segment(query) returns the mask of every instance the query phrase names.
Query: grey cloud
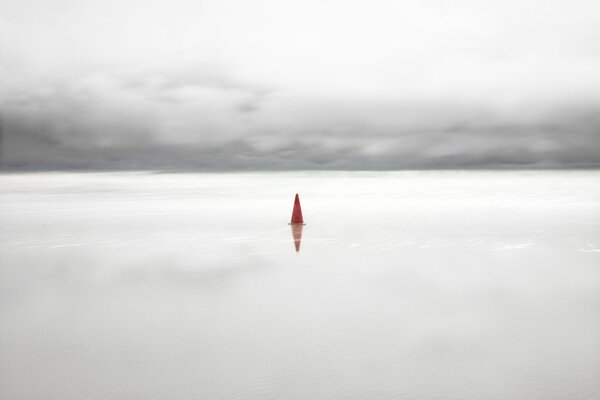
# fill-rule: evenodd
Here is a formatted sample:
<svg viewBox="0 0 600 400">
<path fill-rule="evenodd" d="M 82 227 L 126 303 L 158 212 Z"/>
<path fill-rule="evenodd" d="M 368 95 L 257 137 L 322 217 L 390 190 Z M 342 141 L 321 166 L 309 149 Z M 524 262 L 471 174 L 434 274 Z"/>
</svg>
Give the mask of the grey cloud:
<svg viewBox="0 0 600 400">
<path fill-rule="evenodd" d="M 203 76 L 200 69 L 155 70 L 151 69 L 118 74 L 98 73 L 74 77 L 67 82 L 15 93 L 3 103 L 3 169 L 169 169 L 192 170 L 281 169 L 532 168 L 596 168 L 600 166 L 600 105 L 591 100 L 523 103 L 522 107 L 505 109 L 494 104 L 442 99 L 402 101 L 311 97 L 290 91 L 270 89 L 210 72 Z"/>
<path fill-rule="evenodd" d="M 378 124 L 373 116 L 364 112 L 365 105 L 330 106 L 332 118 L 327 117 L 328 104 L 318 103 L 315 120 L 305 121 L 297 115 L 310 115 L 311 103 L 289 114 L 295 117 L 274 123 L 268 107 L 252 112 L 250 119 L 236 110 L 240 98 L 210 92 L 216 104 L 208 105 L 203 100 L 189 111 L 189 105 L 177 106 L 172 110 L 157 109 L 154 100 L 131 106 L 129 114 L 119 111 L 127 105 L 119 104 L 113 108 L 101 103 L 87 106 L 77 112 L 70 109 L 76 99 L 65 99 L 49 108 L 45 102 L 30 102 L 28 107 L 12 107 L 5 112 L 4 167 L 30 169 L 170 169 L 193 170 L 272 169 L 384 169 L 425 168 L 593 168 L 600 166 L 600 114 L 594 108 L 575 106 L 552 109 L 527 121 L 514 122 L 500 117 L 492 118 L 487 111 L 482 123 L 481 109 L 461 107 L 460 115 L 450 118 L 452 107 L 446 112 L 437 105 L 429 107 L 423 104 L 404 105 L 399 116 L 385 115 L 386 123 Z M 413 112 L 413 122 L 407 124 L 401 114 Z M 275 104 L 274 112 L 279 113 L 283 106 Z M 206 112 L 207 106 L 216 116 Z M 421 123 L 426 116 L 429 121 Z"/>
<path fill-rule="evenodd" d="M 6 4 L 0 17 L 0 90 L 3 119 L 2 167 L 6 169 L 324 169 L 481 168 L 579 168 L 600 166 L 600 142 L 599 17 L 597 1 L 526 0 L 440 2 L 436 1 L 366 2 L 342 0 L 310 1 L 306 4 L 276 0 L 247 1 L 225 0 L 190 1 L 175 8 L 169 0 L 146 0 L 141 13 L 139 1 L 125 0 L 82 3 L 62 2 L 49 6 L 37 0 L 23 0 Z"/>
</svg>

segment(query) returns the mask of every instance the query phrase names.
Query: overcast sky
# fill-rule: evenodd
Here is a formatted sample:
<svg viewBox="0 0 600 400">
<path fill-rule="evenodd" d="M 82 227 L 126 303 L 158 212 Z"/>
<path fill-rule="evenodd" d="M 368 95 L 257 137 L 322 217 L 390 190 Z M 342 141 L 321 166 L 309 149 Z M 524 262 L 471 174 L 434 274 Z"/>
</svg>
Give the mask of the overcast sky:
<svg viewBox="0 0 600 400">
<path fill-rule="evenodd" d="M 3 134 L 2 161 L 4 168 L 61 169 L 81 168 L 200 169 L 337 169 L 596 167 L 600 165 L 600 5 L 597 0 L 412 0 L 406 1 L 306 0 L 298 1 L 276 0 L 113 0 L 95 1 L 0 0 L 0 91 Z"/>
</svg>

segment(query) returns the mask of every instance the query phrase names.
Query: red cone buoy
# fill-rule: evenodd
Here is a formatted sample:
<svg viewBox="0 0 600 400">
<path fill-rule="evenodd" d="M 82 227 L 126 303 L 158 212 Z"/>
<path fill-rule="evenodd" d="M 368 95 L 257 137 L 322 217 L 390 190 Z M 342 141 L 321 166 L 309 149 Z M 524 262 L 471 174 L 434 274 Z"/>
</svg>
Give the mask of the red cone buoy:
<svg viewBox="0 0 600 400">
<path fill-rule="evenodd" d="M 303 224 L 303 218 L 300 203 L 298 194 L 296 194 L 295 198 L 293 211 L 291 219 L 291 224 Z"/>
</svg>

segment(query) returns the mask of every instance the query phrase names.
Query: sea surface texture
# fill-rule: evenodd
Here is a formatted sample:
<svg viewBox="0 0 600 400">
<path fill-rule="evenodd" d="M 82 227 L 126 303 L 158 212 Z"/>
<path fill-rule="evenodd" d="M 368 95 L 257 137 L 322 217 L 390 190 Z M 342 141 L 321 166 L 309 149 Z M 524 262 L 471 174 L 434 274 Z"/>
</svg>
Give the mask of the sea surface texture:
<svg viewBox="0 0 600 400">
<path fill-rule="evenodd" d="M 39 400 L 304 399 L 600 399 L 600 171 L 499 172 L 449 171 L 445 172 L 322 172 L 178 174 L 146 173 L 34 173 L 0 174 L 0 399 Z M 305 227 L 289 226 L 295 193 L 300 195 Z"/>
</svg>

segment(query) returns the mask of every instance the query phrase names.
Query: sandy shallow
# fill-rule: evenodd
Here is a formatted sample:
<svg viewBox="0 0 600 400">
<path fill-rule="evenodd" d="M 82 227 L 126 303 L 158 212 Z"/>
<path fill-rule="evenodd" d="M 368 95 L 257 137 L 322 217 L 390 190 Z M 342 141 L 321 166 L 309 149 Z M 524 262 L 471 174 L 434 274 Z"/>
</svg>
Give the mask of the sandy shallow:
<svg viewBox="0 0 600 400">
<path fill-rule="evenodd" d="M 105 173 L 42 173 L 0 174 L 0 399 L 600 399 L 600 171 L 502 172 L 443 172 L 324 172 L 209 174 Z M 302 228 L 300 250 L 296 252 L 292 229 L 288 224 L 295 192 L 300 193 L 306 225 Z"/>
</svg>

